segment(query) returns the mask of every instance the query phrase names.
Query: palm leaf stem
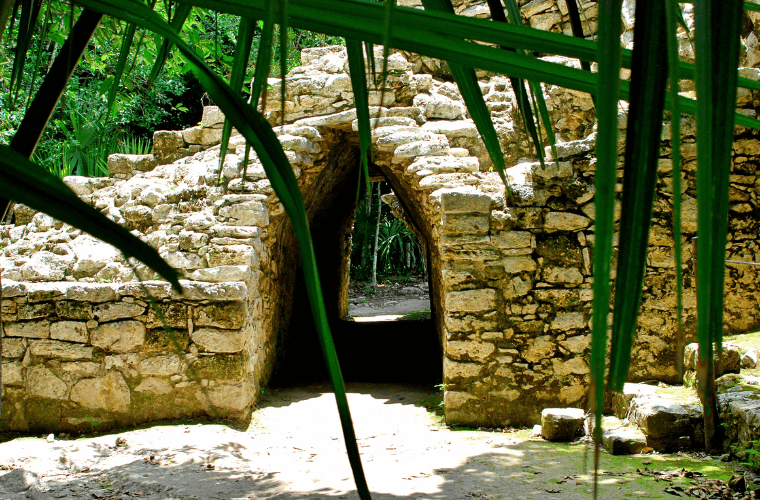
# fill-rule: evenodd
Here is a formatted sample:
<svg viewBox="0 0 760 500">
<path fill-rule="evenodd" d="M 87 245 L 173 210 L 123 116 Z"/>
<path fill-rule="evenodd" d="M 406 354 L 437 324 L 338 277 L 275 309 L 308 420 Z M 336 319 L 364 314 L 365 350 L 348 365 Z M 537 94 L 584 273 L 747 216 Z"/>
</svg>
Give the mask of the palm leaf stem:
<svg viewBox="0 0 760 500">
<path fill-rule="evenodd" d="M 615 293 L 611 353 L 608 380 L 609 389 L 621 391 L 629 370 L 634 334 L 636 329 L 646 263 L 649 231 L 651 224 L 661 140 L 662 119 L 667 78 L 667 52 L 661 49 L 666 44 L 665 31 L 665 2 L 641 2 L 636 7 L 636 25 L 640 27 L 634 33 L 634 56 L 626 140 L 623 186 L 622 213 Z"/>
<path fill-rule="evenodd" d="M 600 88 L 605 88 L 605 92 L 597 93 L 598 137 L 596 147 L 597 163 L 595 181 L 595 202 L 597 211 L 594 253 L 592 319 L 592 335 L 590 364 L 591 376 L 590 393 L 594 418 L 595 466 L 594 495 L 596 499 L 598 488 L 599 447 L 601 440 L 601 422 L 604 399 L 604 379 L 611 291 L 610 272 L 612 253 L 612 240 L 614 233 L 614 208 L 618 153 L 617 148 L 618 140 L 617 113 L 621 82 L 619 77 L 621 53 L 620 40 L 621 0 L 600 0 L 599 5 L 598 51 Z"/>
</svg>

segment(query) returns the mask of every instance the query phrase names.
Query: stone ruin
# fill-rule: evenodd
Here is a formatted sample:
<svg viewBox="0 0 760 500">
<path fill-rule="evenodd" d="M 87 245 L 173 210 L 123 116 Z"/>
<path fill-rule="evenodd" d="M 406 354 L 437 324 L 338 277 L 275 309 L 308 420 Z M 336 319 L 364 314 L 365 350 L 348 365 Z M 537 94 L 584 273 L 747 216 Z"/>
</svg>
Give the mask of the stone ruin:
<svg viewBox="0 0 760 500">
<path fill-rule="evenodd" d="M 243 166 L 244 139 L 233 136 L 220 170 L 221 112 L 207 106 L 201 125 L 186 130 L 155 132 L 153 156 L 111 155 L 108 178 L 67 177 L 64 181 L 82 199 L 144 239 L 184 276 L 182 296 L 143 265 L 127 261 L 114 248 L 44 214 L 16 204 L 14 224 L 0 226 L 0 260 L 4 330 L 2 357 L 3 404 L 0 426 L 8 431 L 91 431 L 168 418 L 208 415 L 245 419 L 282 359 L 282 349 L 297 350 L 315 335 L 304 295 L 295 235 L 255 155 Z M 385 91 L 370 91 L 375 180 L 388 180 L 396 195 L 385 199 L 421 240 L 426 257 L 435 342 L 428 344 L 445 385 L 444 406 L 447 422 L 490 427 L 538 423 L 543 407 L 587 405 L 594 238 L 595 111 L 589 95 L 548 85 L 543 86 L 552 119 L 558 124 L 557 158 L 543 165 L 531 159 L 531 147 L 521 130 L 508 78 L 482 73 L 481 87 L 505 152 L 514 198 L 509 201 L 454 83 L 442 71 L 432 76 L 420 58 L 396 51 L 390 57 Z M 305 48 L 302 61 L 286 78 L 285 116 L 280 116 L 280 80 L 273 80 L 265 110 L 281 142 L 301 187 L 310 221 L 328 312 L 334 323 L 346 317 L 349 256 L 359 168 L 358 133 L 344 47 Z M 672 228 L 672 165 L 668 126 L 664 130 L 645 284 L 630 379 L 676 381 L 675 261 Z M 758 201 L 760 146 L 753 132 L 737 126 L 730 191 L 730 226 L 727 259 L 760 262 Z M 694 337 L 696 308 L 691 240 L 696 233 L 694 120 L 683 117 L 683 221 L 684 318 L 687 342 Z M 757 267 L 728 263 L 726 275 L 725 330 L 746 332 L 760 325 Z M 374 345 L 385 341 L 401 356 L 406 341 L 389 328 L 366 337 L 363 350 L 352 354 L 362 362 L 372 357 Z M 740 90 L 738 108 L 754 117 L 759 96 Z M 392 371 L 398 360 L 391 349 L 379 363 Z M 758 80 L 760 70 L 747 67 L 741 74 Z M 626 127 L 626 111 L 621 109 L 619 127 Z M 577 61 L 552 57 L 574 67 Z"/>
</svg>

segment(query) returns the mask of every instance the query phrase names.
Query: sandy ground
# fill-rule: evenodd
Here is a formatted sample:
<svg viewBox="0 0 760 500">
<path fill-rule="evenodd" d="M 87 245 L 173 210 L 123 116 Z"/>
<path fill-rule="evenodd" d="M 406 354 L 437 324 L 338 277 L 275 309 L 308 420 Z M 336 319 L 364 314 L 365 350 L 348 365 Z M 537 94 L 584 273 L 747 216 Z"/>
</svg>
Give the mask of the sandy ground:
<svg viewBox="0 0 760 500">
<path fill-rule="evenodd" d="M 247 429 L 208 423 L 159 425 L 117 434 L 51 442 L 43 438 L 20 438 L 0 444 L 0 469 L 21 469 L 38 475 L 39 485 L 24 493 L 0 494 L 0 498 L 71 499 L 118 498 L 171 499 L 358 499 L 345 451 L 333 396 L 325 384 L 276 390 L 265 394 Z M 551 444 L 530 438 L 528 430 L 515 433 L 448 429 L 424 407 L 437 396 L 428 389 L 405 385 L 355 384 L 349 386 L 349 398 L 366 476 L 374 498 L 455 499 L 592 498 L 592 476 L 584 466 L 585 444 Z M 635 473 L 642 462 L 603 455 L 600 498 L 672 498 L 664 490 L 667 484 Z M 0 490 L 8 484 L 0 479 Z"/>
</svg>

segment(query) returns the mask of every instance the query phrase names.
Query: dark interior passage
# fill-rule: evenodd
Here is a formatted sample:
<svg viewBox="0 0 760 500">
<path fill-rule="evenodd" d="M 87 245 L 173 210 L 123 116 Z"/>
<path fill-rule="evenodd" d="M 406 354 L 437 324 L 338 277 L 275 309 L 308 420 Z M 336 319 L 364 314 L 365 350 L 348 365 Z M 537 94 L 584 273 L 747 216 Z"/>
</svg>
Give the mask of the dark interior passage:
<svg viewBox="0 0 760 500">
<path fill-rule="evenodd" d="M 405 321 L 367 322 L 339 321 L 333 323 L 332 332 L 344 379 L 350 382 L 400 382 L 431 385 L 441 382 L 442 366 L 442 356 L 433 320 L 426 319 Z M 288 385 L 327 380 L 327 371 L 315 328 L 309 314 L 295 332 L 291 331 L 290 339 L 283 347 L 285 351 L 282 361 L 270 385 Z"/>
</svg>

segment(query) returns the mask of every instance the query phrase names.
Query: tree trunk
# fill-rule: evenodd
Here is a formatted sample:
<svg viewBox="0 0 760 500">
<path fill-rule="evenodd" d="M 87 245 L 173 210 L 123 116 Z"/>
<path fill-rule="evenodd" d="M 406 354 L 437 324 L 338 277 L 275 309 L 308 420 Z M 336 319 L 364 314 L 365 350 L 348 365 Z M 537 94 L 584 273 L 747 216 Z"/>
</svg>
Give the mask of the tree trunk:
<svg viewBox="0 0 760 500">
<path fill-rule="evenodd" d="M 698 390 L 699 395 L 703 408 L 703 415 L 705 439 L 705 451 L 709 454 L 717 454 L 722 451 L 723 429 L 720 422 L 717 404 L 714 364 L 712 353 L 703 353 L 701 347 L 698 353 L 697 368 Z"/>
<path fill-rule="evenodd" d="M 361 250 L 361 259 L 360 268 L 362 273 L 366 271 L 369 267 L 370 240 L 369 239 L 369 223 L 371 212 L 371 207 L 372 191 L 371 189 L 367 191 L 364 203 L 364 209 L 366 214 L 363 235 L 363 240 Z"/>
<path fill-rule="evenodd" d="M 372 281 L 372 287 L 375 291 L 377 287 L 377 265 L 378 247 L 379 235 L 381 220 L 381 193 L 380 195 L 381 184 L 382 183 L 378 182 L 377 198 L 378 202 L 377 218 L 375 235 L 373 253 Z"/>
</svg>

